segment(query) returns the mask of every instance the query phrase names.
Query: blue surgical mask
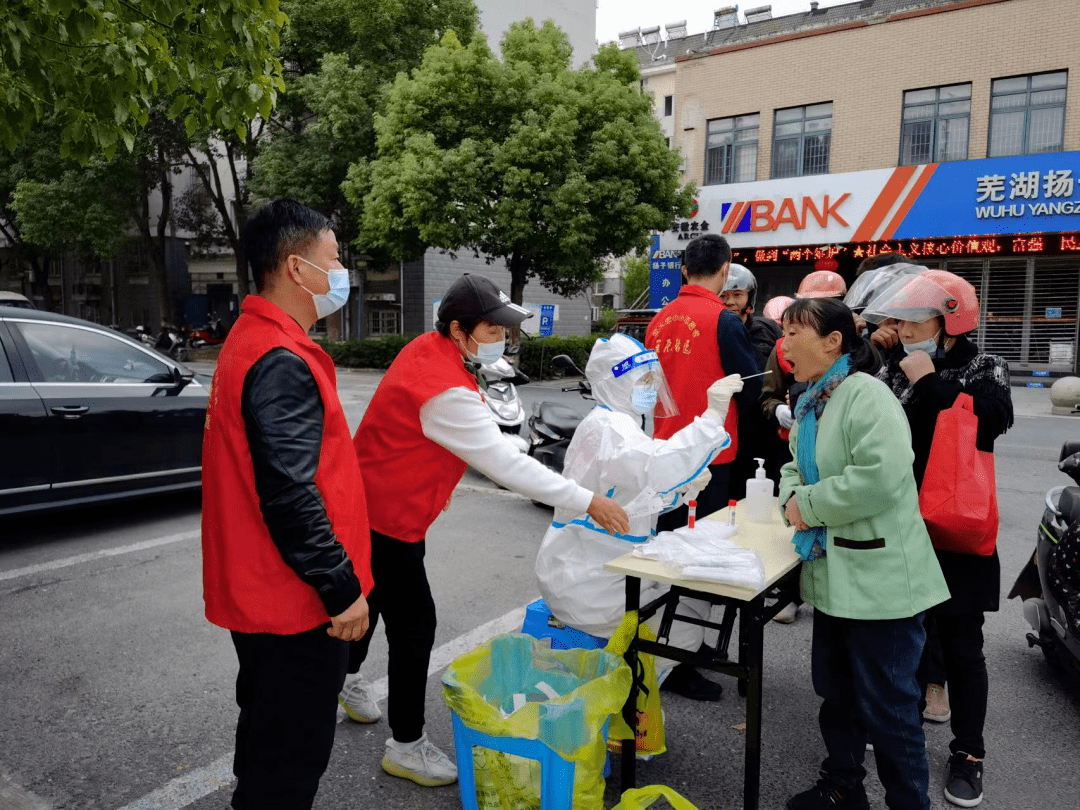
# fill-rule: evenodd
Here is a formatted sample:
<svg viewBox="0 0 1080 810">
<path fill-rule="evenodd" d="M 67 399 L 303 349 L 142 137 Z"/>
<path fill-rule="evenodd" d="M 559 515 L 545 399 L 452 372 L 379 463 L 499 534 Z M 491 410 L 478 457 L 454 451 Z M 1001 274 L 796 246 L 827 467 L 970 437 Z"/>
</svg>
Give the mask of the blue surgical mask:
<svg viewBox="0 0 1080 810">
<path fill-rule="evenodd" d="M 335 268 L 328 271 L 299 256 L 302 261 L 329 275 L 330 290 L 324 294 L 316 294 L 301 285 L 300 287 L 312 295 L 318 319 L 322 319 L 342 308 L 348 299 L 350 291 L 349 276 L 348 271 L 343 268 Z"/>
<path fill-rule="evenodd" d="M 631 397 L 631 405 L 635 411 L 644 415 L 653 411 L 657 403 L 657 392 L 655 388 L 649 387 L 635 387 L 632 392 Z"/>
<path fill-rule="evenodd" d="M 470 335 L 468 339 L 477 344 L 477 350 L 475 353 L 468 349 L 468 343 L 466 343 L 466 355 L 471 362 L 478 363 L 482 365 L 491 365 L 497 362 L 502 357 L 505 352 L 505 339 L 489 343 L 481 343 Z"/>
<path fill-rule="evenodd" d="M 906 354 L 910 354 L 915 351 L 922 350 L 932 357 L 934 357 L 938 347 L 938 340 L 939 332 L 935 336 L 919 342 L 909 344 L 905 343 L 902 344 Z"/>
</svg>

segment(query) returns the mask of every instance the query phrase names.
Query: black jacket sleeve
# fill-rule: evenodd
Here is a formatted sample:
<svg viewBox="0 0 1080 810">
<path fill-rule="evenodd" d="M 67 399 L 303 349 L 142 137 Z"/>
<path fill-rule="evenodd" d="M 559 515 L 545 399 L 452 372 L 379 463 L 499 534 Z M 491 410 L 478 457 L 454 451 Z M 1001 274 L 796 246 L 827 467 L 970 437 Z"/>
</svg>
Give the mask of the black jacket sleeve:
<svg viewBox="0 0 1080 810">
<path fill-rule="evenodd" d="M 738 316 L 725 309 L 718 320 L 717 331 L 717 338 L 722 365 L 726 374 L 740 374 L 743 378 L 760 373 L 747 329 Z M 742 391 L 734 395 L 741 415 L 747 407 L 758 407 L 761 391 L 762 377 L 755 377 L 746 381 Z"/>
<path fill-rule="evenodd" d="M 241 406 L 254 469 L 255 484 L 263 517 L 272 539 L 287 565 L 316 590 L 330 617 L 342 613 L 362 594 L 361 586 L 343 546 L 337 540 L 315 481 L 321 451 L 324 411 L 317 383 L 305 361 L 285 348 L 275 348 L 258 360 L 247 373 L 242 393 Z"/>
</svg>

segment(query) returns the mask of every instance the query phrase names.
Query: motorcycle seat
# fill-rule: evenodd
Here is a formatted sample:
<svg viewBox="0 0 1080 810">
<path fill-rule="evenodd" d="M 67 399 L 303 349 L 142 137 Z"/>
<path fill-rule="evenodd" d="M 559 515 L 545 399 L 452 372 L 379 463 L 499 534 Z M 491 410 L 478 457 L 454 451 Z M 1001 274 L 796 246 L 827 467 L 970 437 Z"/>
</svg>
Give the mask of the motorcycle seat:
<svg viewBox="0 0 1080 810">
<path fill-rule="evenodd" d="M 541 402 L 538 413 L 540 420 L 558 435 L 564 438 L 571 438 L 574 432 L 583 419 L 577 412 L 565 406 L 549 402 Z"/>
<path fill-rule="evenodd" d="M 1066 526 L 1070 526 L 1080 520 L 1080 487 L 1072 486 L 1065 488 L 1062 492 L 1058 502 L 1058 509 L 1062 516 L 1063 522 Z"/>
</svg>

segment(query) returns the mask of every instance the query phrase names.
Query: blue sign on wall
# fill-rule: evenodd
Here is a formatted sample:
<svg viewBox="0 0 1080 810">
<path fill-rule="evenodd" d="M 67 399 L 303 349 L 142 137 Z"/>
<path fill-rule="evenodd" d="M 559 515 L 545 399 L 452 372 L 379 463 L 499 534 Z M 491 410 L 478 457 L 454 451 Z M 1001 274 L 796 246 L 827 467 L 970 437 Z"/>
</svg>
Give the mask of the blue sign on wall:
<svg viewBox="0 0 1080 810">
<path fill-rule="evenodd" d="M 539 335 L 543 337 L 553 336 L 554 308 L 554 304 L 544 304 L 540 306 L 540 312 Z"/>
<path fill-rule="evenodd" d="M 659 309 L 672 301 L 677 296 L 681 283 L 681 276 L 682 250 L 660 250 L 660 235 L 651 237 L 650 254 L 650 286 L 649 307 L 653 309 Z"/>
<path fill-rule="evenodd" d="M 947 236 L 1066 232 L 1080 229 L 1080 151 L 1053 154 L 1016 156 L 942 163 L 933 168 L 933 173 L 893 236 L 897 239 L 926 238 Z"/>
</svg>

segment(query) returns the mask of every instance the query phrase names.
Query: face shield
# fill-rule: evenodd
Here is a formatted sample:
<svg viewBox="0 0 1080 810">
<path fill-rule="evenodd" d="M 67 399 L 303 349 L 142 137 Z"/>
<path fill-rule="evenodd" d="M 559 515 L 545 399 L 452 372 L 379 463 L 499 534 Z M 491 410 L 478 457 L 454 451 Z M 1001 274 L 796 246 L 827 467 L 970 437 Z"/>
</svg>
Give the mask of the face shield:
<svg viewBox="0 0 1080 810">
<path fill-rule="evenodd" d="M 896 280 L 880 291 L 868 305 L 863 314 L 867 320 L 877 323 L 887 318 L 919 323 L 938 317 L 948 316 L 956 312 L 959 307 L 959 302 L 949 291 L 931 279 L 921 275 L 912 277 L 908 276 Z"/>
<path fill-rule="evenodd" d="M 926 270 L 923 266 L 904 263 L 898 263 L 893 265 L 868 271 L 859 276 L 848 291 L 844 298 L 844 303 L 854 312 L 859 313 L 868 308 L 881 291 L 901 279 L 907 279 Z"/>
<path fill-rule="evenodd" d="M 636 353 L 614 365 L 610 370 L 614 379 L 631 384 L 631 405 L 636 412 L 646 414 L 652 408 L 654 418 L 665 418 L 678 415 L 679 411 L 669 387 L 655 351 L 647 350 Z"/>
</svg>

